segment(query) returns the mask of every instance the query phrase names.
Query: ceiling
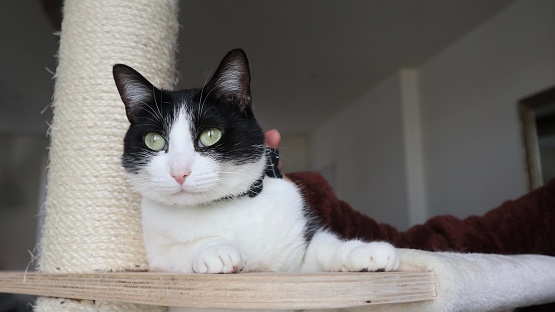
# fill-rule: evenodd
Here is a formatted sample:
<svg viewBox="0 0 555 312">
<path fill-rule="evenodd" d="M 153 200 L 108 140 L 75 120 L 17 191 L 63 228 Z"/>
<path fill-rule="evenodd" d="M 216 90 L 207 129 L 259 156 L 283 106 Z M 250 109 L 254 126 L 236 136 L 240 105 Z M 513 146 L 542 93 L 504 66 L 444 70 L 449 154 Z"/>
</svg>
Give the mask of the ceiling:
<svg viewBox="0 0 555 312">
<path fill-rule="evenodd" d="M 419 66 L 512 3 L 515 0 L 370 0 L 360 1 L 284 0 L 277 2 L 254 0 L 229 1 L 204 0 L 186 1 L 181 2 L 178 64 L 180 75 L 179 87 L 196 87 L 200 86 L 227 51 L 236 47 L 243 47 L 249 56 L 252 70 L 252 86 L 255 110 L 264 128 L 276 128 L 285 134 L 299 134 L 308 133 L 359 97 L 386 77 L 400 69 Z M 41 114 L 50 101 L 53 90 L 52 74 L 47 70 L 54 71 L 57 40 L 50 18 L 56 21 L 58 9 L 44 9 L 61 0 L 13 1 L 9 8 L 0 11 L 0 37 L 4 43 L 0 59 L 0 132 L 45 132 L 51 115 L 48 109 Z"/>
</svg>

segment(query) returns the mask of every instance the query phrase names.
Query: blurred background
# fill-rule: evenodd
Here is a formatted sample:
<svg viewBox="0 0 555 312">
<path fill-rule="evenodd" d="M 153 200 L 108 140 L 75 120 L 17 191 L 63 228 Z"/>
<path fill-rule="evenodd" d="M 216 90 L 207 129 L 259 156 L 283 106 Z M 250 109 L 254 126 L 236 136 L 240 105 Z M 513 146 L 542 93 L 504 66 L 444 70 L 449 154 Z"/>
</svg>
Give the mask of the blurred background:
<svg viewBox="0 0 555 312">
<path fill-rule="evenodd" d="M 258 1 L 185 1 L 181 3 L 178 62 L 179 88 L 201 86 L 227 51 L 236 47 L 243 47 L 250 58 L 255 111 L 264 129 L 278 129 L 283 135 L 282 152 L 285 172 L 308 170 L 319 171 L 329 180 L 339 197 L 378 221 L 390 224 L 402 230 L 440 214 L 451 214 L 460 217 L 484 213 L 505 201 L 523 195 L 531 188 L 518 103 L 535 96 L 546 94 L 555 86 L 555 0 L 476 0 Z M 50 106 L 53 90 L 59 27 L 61 22 L 61 0 L 24 0 L 10 2 L 0 13 L 0 37 L 4 43 L 0 51 L 0 270 L 23 270 L 29 265 L 38 234 L 39 213 L 45 194 L 48 138 L 47 131 L 52 115 Z M 540 96 L 541 101 L 529 107 L 539 112 L 538 160 L 544 169 L 543 181 L 554 176 L 555 144 L 555 97 Z"/>
</svg>

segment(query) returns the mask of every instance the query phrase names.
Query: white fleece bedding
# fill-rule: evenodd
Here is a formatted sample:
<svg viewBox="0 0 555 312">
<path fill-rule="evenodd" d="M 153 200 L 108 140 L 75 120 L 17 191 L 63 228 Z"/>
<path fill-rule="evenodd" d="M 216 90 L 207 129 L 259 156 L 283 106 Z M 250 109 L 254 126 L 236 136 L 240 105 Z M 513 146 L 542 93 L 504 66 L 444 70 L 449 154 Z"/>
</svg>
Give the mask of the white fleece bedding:
<svg viewBox="0 0 555 312">
<path fill-rule="evenodd" d="M 348 309 L 348 311 L 372 311 L 387 312 L 400 311 L 421 312 L 436 311 L 440 312 L 459 311 L 504 311 L 522 307 L 551 302 L 555 302 L 555 257 L 551 257 L 539 255 L 505 255 L 439 252 L 428 252 L 416 250 L 400 249 L 401 263 L 400 271 L 422 271 L 426 270 L 435 272 L 437 283 L 437 296 L 436 300 L 410 303 L 378 305 L 367 308 Z"/>
</svg>

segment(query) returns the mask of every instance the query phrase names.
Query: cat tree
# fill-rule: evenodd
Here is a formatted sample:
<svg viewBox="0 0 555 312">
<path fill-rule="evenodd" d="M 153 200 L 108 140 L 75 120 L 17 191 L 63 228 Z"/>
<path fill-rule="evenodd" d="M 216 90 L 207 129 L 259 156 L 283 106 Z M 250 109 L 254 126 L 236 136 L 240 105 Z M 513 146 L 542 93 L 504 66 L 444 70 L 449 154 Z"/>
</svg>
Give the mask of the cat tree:
<svg viewBox="0 0 555 312">
<path fill-rule="evenodd" d="M 54 99 L 54 118 L 51 128 L 51 146 L 45 221 L 40 249 L 39 272 L 0 272 L 0 291 L 40 295 L 35 310 L 41 312 L 64 311 L 164 311 L 166 305 L 202 308 L 251 309 L 347 309 L 372 306 L 375 311 L 473 311 L 501 309 L 555 301 L 555 258 L 528 255 L 512 256 L 423 252 L 414 250 L 401 250 L 401 272 L 373 273 L 276 274 L 268 273 L 224 275 L 184 275 L 149 273 L 141 238 L 139 200 L 129 186 L 120 165 L 122 139 L 127 127 L 124 109 L 112 79 L 111 68 L 114 63 L 126 63 L 141 71 L 153 84 L 170 89 L 175 83 L 174 57 L 178 27 L 178 0 L 99 0 L 93 1 L 65 0 Z"/>
<path fill-rule="evenodd" d="M 178 2 L 171 0 L 158 1 L 144 0 L 121 1 L 103 0 L 88 1 L 76 0 L 65 0 L 63 10 L 63 18 L 54 96 L 54 117 L 50 130 L 51 144 L 45 219 L 38 263 L 41 271 L 51 273 L 128 271 L 143 271 L 148 269 L 142 244 L 139 216 L 139 199 L 130 189 L 120 165 L 120 156 L 122 149 L 122 137 L 125 133 L 127 123 L 119 95 L 114 93 L 114 86 L 111 68 L 116 63 L 133 64 L 162 87 L 172 88 L 175 80 L 175 53 L 178 28 Z M 80 302 L 58 299 L 40 298 L 37 303 L 36 311 L 60 311 L 61 307 L 69 310 L 96 311 L 98 306 L 102 306 L 102 310 L 129 311 L 161 310 L 144 307 L 131 307 L 125 304 Z"/>
</svg>

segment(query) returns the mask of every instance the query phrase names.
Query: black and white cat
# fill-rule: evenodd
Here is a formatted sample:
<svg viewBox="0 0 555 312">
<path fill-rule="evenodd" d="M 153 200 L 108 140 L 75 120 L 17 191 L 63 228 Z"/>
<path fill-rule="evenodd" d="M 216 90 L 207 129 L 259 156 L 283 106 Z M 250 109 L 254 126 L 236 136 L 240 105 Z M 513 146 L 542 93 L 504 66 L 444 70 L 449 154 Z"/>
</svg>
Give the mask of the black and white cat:
<svg viewBox="0 0 555 312">
<path fill-rule="evenodd" d="M 242 50 L 236 49 L 226 55 L 211 79 L 203 88 L 177 91 L 159 90 L 132 68 L 119 64 L 114 66 L 113 73 L 118 90 L 124 103 L 130 126 L 124 140 L 123 165 L 136 190 L 142 195 L 142 220 L 147 257 L 151 270 L 191 273 L 230 273 L 260 271 L 299 271 L 306 272 L 329 271 L 392 271 L 400 265 L 396 249 L 388 243 L 353 240 L 344 241 L 322 227 L 311 216 L 298 187 L 288 180 L 266 175 L 268 155 L 262 130 L 255 119 L 251 105 L 250 74 L 247 57 Z"/>
</svg>

